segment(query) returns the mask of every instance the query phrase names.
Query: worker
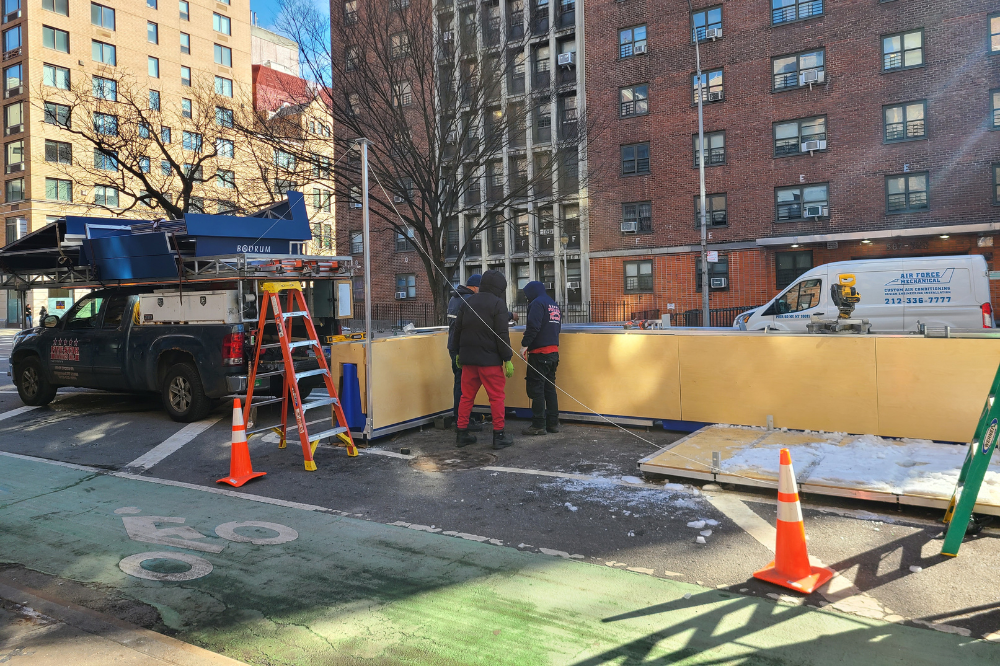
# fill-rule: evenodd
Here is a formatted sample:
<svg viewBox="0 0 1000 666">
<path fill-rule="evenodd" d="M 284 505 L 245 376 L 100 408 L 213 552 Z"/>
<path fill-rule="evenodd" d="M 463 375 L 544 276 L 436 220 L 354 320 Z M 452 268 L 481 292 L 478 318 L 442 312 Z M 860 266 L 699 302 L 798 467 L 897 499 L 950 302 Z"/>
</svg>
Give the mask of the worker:
<svg viewBox="0 0 1000 666">
<path fill-rule="evenodd" d="M 532 423 L 522 434 L 534 436 L 558 432 L 558 405 L 556 385 L 556 370 L 559 362 L 558 347 L 561 328 L 561 312 L 555 301 L 547 295 L 544 285 L 537 281 L 530 281 L 522 289 L 529 303 L 520 353 L 528 365 L 526 377 L 526 394 L 531 401 Z"/>
<path fill-rule="evenodd" d="M 482 275 L 479 292 L 466 298 L 466 307 L 460 308 L 455 319 L 454 331 L 449 344 L 449 351 L 457 356 L 456 364 L 462 369 L 462 393 L 459 406 L 457 428 L 457 446 L 462 447 L 477 442 L 476 437 L 468 432 L 471 411 L 480 387 L 485 387 L 490 403 L 493 427 L 493 449 L 500 449 L 513 445 L 513 438 L 505 432 L 505 380 L 512 377 L 514 370 L 508 330 L 509 312 L 505 302 L 507 282 L 502 272 L 489 270 Z"/>
<path fill-rule="evenodd" d="M 466 304 L 466 298 L 478 292 L 482 276 L 478 273 L 470 276 L 467 280 L 465 285 L 459 285 L 453 293 L 448 305 L 447 315 L 449 328 L 448 345 L 450 350 L 454 335 L 455 323 L 459 312 Z M 453 397 L 453 418 L 457 428 L 459 405 L 462 393 L 462 369 L 457 363 L 457 353 L 449 351 L 454 376 Z M 477 432 L 482 430 L 481 420 L 472 414 L 467 430 Z"/>
</svg>

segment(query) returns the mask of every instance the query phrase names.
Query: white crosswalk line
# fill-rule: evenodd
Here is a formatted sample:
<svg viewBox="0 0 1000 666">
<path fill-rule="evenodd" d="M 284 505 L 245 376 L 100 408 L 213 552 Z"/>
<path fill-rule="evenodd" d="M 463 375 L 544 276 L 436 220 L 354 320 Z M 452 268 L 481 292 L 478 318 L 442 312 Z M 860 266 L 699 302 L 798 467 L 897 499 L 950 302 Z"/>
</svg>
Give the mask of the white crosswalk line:
<svg viewBox="0 0 1000 666">
<path fill-rule="evenodd" d="M 123 469 L 130 472 L 141 472 L 147 470 L 178 450 L 216 423 L 221 420 L 223 416 L 214 416 L 200 421 L 188 424 L 173 435 L 146 453 L 126 465 Z"/>
<path fill-rule="evenodd" d="M 39 408 L 36 406 L 23 406 L 6 412 L 0 413 L 0 420 L 5 420 L 12 417 L 34 410 Z"/>
</svg>

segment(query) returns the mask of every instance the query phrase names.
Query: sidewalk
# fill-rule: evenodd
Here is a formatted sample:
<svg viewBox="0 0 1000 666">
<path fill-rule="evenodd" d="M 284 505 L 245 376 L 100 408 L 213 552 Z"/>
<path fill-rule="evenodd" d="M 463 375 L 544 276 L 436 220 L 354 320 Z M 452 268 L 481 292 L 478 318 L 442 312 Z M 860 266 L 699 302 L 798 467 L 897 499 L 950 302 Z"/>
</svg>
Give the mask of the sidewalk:
<svg viewBox="0 0 1000 666">
<path fill-rule="evenodd" d="M 301 505 L 234 492 L 100 474 L 78 468 L 2 456 L 0 466 L 0 558 L 67 579 L 103 586 L 159 609 L 162 624 L 179 639 L 251 664 L 379 663 L 384 664 L 629 664 L 636 663 L 812 665 L 857 664 L 916 666 L 958 662 L 968 666 L 995 664 L 1000 657 L 1000 645 L 805 607 L 796 607 L 678 582 L 446 536 L 430 525 L 423 531 L 357 520 L 315 506 Z M 121 560 L 140 553 L 152 553 L 142 570 Z M 150 578 L 190 578 L 176 582 L 137 578 L 124 570 Z M 270 527 L 232 525 L 241 521 L 267 522 Z M 165 556 L 167 551 L 194 564 L 190 567 Z M 68 631 L 66 640 L 84 640 Z"/>
</svg>

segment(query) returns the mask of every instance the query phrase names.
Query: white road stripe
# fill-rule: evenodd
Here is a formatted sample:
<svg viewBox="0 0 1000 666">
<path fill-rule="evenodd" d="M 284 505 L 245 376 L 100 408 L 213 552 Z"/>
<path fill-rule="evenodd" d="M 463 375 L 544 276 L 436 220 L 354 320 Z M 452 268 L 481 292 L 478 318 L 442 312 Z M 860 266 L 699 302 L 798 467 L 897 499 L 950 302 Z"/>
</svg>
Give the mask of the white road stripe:
<svg viewBox="0 0 1000 666">
<path fill-rule="evenodd" d="M 124 469 L 135 472 L 140 472 L 147 470 L 178 450 L 223 418 L 219 415 L 186 425 L 173 435 L 138 458 L 127 464 Z"/>
<path fill-rule="evenodd" d="M 737 498 L 725 495 L 711 495 L 705 494 L 706 499 L 719 511 L 771 552 L 775 551 L 777 529 L 753 511 L 743 502 Z"/>
<path fill-rule="evenodd" d="M 6 412 L 0 413 L 0 420 L 4 420 L 33 410 L 38 409 L 38 406 L 23 406 Z"/>
</svg>

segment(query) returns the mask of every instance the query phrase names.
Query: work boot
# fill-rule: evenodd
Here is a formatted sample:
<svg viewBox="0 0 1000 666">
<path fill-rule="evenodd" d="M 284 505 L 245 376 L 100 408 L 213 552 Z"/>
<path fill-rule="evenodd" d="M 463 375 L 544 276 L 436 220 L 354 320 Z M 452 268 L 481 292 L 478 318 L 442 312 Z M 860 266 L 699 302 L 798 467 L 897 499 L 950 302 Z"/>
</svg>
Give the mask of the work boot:
<svg viewBox="0 0 1000 666">
<path fill-rule="evenodd" d="M 493 449 L 499 450 L 511 446 L 514 442 L 513 437 L 505 432 L 504 430 L 493 430 Z"/>
<path fill-rule="evenodd" d="M 456 446 L 460 448 L 469 445 L 477 443 L 477 438 L 473 435 L 469 434 L 468 430 L 460 429 L 457 431 Z"/>
<path fill-rule="evenodd" d="M 468 426 L 468 431 L 473 432 L 481 432 L 483 428 L 481 421 L 470 418 Z"/>
<path fill-rule="evenodd" d="M 547 425 L 545 429 L 548 433 L 555 434 L 560 433 L 559 425 L 558 423 L 550 425 Z"/>
<path fill-rule="evenodd" d="M 547 434 L 545 427 L 532 425 L 522 431 L 522 434 L 528 436 L 538 436 Z"/>
</svg>

